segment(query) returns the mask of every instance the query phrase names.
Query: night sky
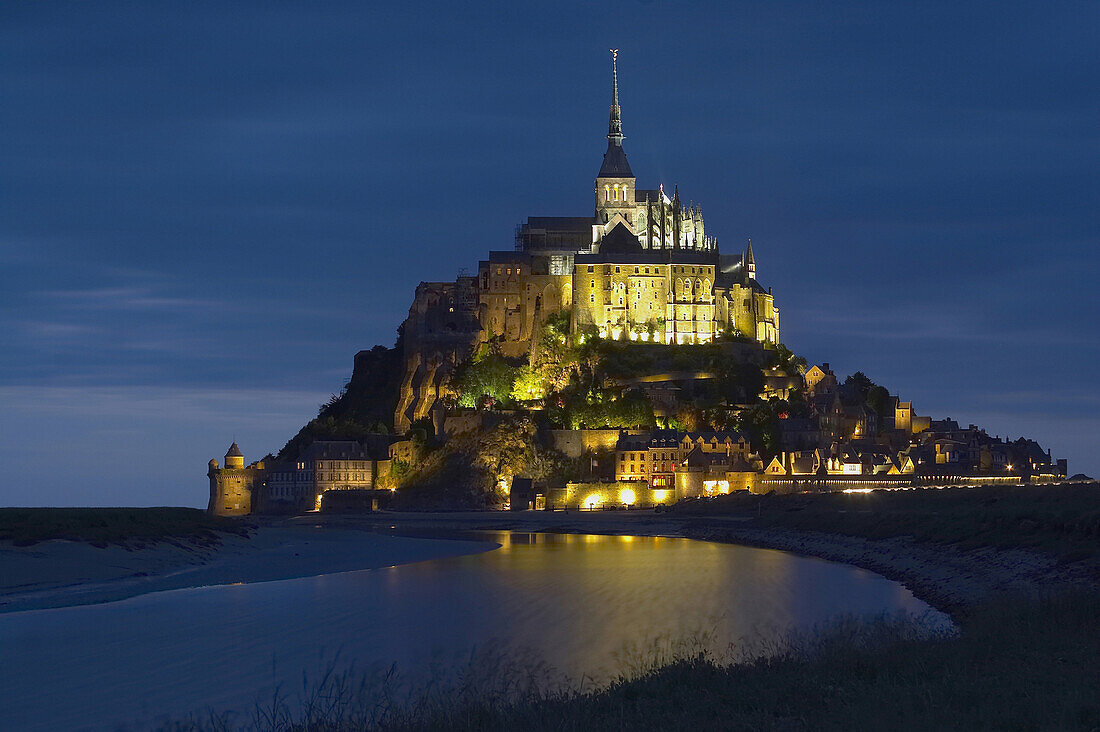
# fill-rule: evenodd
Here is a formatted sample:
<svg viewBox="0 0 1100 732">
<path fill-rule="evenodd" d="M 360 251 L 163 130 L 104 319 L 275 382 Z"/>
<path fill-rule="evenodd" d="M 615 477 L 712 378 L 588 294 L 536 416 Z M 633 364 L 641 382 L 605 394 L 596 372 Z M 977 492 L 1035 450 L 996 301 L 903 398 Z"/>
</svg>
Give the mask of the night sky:
<svg viewBox="0 0 1100 732">
<path fill-rule="evenodd" d="M 738 252 L 751 235 L 762 283 L 775 289 L 785 343 L 812 362 L 829 361 L 840 376 L 858 368 L 924 413 L 986 426 L 991 434 L 1034 437 L 1077 472 L 1100 473 L 1100 400 L 1097 278 L 1100 273 L 1100 2 L 895 3 L 511 3 L 506 5 L 329 3 L 2 3 L 0 21 L 0 505 L 206 505 L 206 463 L 236 438 L 250 461 L 278 448 L 348 379 L 356 350 L 393 342 L 419 280 L 449 280 L 493 249 L 511 249 L 515 225 L 530 215 L 589 215 L 605 140 L 610 89 L 608 47 L 618 47 L 625 146 L 640 187 L 679 184 L 682 197 L 702 205 L 708 229 L 726 252 Z"/>
</svg>

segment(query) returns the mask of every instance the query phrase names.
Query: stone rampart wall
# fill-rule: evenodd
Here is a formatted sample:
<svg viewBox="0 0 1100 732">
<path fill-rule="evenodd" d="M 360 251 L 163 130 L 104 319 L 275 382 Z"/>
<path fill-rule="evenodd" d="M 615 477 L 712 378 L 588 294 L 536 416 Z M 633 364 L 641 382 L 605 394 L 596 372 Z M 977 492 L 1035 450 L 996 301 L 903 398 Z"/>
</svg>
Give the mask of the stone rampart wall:
<svg viewBox="0 0 1100 732">
<path fill-rule="evenodd" d="M 588 451 L 603 449 L 613 450 L 620 434 L 620 430 L 616 428 L 606 429 L 550 430 L 551 445 L 557 450 L 572 458 L 579 457 Z"/>
</svg>

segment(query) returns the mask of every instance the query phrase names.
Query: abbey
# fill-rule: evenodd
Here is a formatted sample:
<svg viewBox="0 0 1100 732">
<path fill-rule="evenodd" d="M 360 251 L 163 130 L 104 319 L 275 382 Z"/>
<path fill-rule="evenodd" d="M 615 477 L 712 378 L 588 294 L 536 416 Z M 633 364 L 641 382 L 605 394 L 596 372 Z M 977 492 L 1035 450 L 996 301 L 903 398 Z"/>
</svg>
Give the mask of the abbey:
<svg viewBox="0 0 1100 732">
<path fill-rule="evenodd" d="M 491 251 L 479 264 L 477 275 L 459 277 L 453 282 L 421 282 L 403 329 L 406 364 L 405 377 L 394 426 L 403 431 L 413 420 L 427 415 L 448 373 L 479 343 L 495 339 L 506 356 L 526 353 L 540 324 L 550 313 L 570 312 L 572 333 L 583 336 L 587 331 L 605 338 L 673 344 L 708 343 L 721 336 L 764 342 L 779 343 L 779 311 L 769 290 L 759 285 L 751 242 L 742 253 L 721 255 L 716 238 L 707 234 L 701 206 L 684 205 L 676 185 L 670 195 L 663 185 L 640 189 L 626 155 L 617 80 L 617 51 L 612 52 L 612 93 L 606 151 L 595 181 L 593 214 L 575 217 L 532 217 L 518 227 L 513 251 Z"/>
</svg>

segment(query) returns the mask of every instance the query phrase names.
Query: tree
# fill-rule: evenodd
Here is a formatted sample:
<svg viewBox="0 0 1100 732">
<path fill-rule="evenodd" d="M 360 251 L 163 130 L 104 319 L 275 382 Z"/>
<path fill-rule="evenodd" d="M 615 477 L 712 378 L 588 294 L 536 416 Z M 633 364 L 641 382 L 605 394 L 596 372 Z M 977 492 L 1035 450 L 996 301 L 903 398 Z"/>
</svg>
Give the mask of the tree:
<svg viewBox="0 0 1100 732">
<path fill-rule="evenodd" d="M 511 395 L 514 400 L 522 402 L 543 399 L 547 392 L 547 380 L 537 371 L 529 365 L 524 365 L 518 369 L 512 389 Z"/>
<path fill-rule="evenodd" d="M 857 371 L 846 378 L 844 384 L 845 390 L 854 397 L 858 396 L 860 401 L 865 400 L 870 389 L 875 386 L 874 382 L 869 379 L 862 371 Z"/>
<path fill-rule="evenodd" d="M 459 405 L 466 407 L 474 407 L 486 402 L 487 396 L 493 404 L 508 402 L 513 398 L 512 393 L 519 369 L 485 343 L 475 356 L 458 367 L 451 378 L 451 387 L 456 392 Z"/>
</svg>

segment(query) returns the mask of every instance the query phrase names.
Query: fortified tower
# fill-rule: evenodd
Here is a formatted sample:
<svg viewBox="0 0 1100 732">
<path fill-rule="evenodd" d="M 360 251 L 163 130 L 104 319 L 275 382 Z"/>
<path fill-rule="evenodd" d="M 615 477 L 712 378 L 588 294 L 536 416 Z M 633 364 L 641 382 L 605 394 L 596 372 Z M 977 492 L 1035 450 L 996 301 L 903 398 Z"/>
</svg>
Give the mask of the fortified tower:
<svg viewBox="0 0 1100 732">
<path fill-rule="evenodd" d="M 244 455 L 235 440 L 224 455 L 225 467 L 220 469 L 216 459 L 211 459 L 208 464 L 208 474 L 210 489 L 208 512 L 217 515 L 245 515 L 251 512 L 252 492 L 262 480 L 264 466 L 262 461 L 245 467 Z"/>
</svg>

